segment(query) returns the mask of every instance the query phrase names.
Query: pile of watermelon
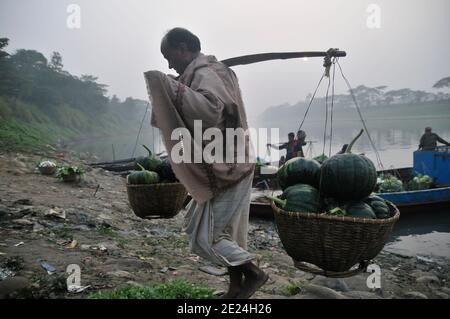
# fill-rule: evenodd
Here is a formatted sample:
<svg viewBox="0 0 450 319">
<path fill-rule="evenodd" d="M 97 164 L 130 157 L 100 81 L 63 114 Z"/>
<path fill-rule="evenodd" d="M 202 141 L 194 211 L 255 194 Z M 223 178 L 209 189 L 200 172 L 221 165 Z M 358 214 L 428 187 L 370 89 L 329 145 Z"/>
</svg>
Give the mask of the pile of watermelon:
<svg viewBox="0 0 450 319">
<path fill-rule="evenodd" d="M 372 195 L 377 184 L 377 171 L 371 160 L 364 156 L 351 153 L 352 147 L 363 133 L 363 129 L 349 146 L 346 153 L 337 155 L 325 160 L 322 164 L 315 160 L 310 160 L 302 158 L 295 158 L 285 163 L 278 171 L 278 181 L 284 193 L 278 198 L 270 197 L 279 207 L 286 211 L 297 212 L 323 214 L 371 219 L 386 219 L 394 216 L 391 207 L 382 198 Z"/>
<path fill-rule="evenodd" d="M 133 185 L 145 185 L 163 183 L 174 183 L 178 182 L 168 159 L 163 160 L 153 154 L 147 146 L 143 145 L 143 147 L 148 151 L 148 156 L 144 157 L 140 157 L 136 159 L 136 170 L 127 176 L 127 183 Z"/>
</svg>

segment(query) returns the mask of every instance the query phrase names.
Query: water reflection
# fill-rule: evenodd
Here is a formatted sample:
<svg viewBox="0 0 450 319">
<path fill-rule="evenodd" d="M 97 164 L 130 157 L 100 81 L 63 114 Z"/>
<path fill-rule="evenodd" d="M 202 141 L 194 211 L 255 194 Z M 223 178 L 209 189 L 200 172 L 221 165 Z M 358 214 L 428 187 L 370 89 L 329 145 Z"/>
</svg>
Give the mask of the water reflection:
<svg viewBox="0 0 450 319">
<path fill-rule="evenodd" d="M 373 140 L 379 152 L 385 168 L 396 167 L 412 167 L 413 152 L 417 150 L 420 138 L 426 126 L 432 126 L 435 132 L 445 139 L 450 140 L 450 119 L 447 115 L 440 118 L 423 118 L 411 116 L 410 117 L 392 119 L 386 118 L 374 118 L 366 120 Z M 436 256 L 450 258 L 450 212 L 424 212 L 417 215 L 403 215 L 396 226 L 390 242 L 385 249 L 409 255 Z M 75 150 L 85 152 L 90 152 L 96 155 L 103 161 L 113 160 L 113 144 L 116 159 L 132 157 L 137 134 L 134 135 L 118 136 L 78 144 L 74 146 Z M 363 125 L 358 119 L 344 119 L 334 122 L 332 141 L 331 154 L 337 153 L 341 148 L 343 144 L 348 144 L 352 137 L 356 135 Z M 316 156 L 322 154 L 323 148 L 323 134 L 324 124 L 322 120 L 309 120 L 303 128 L 308 134 L 307 140 L 314 141 L 304 151 L 311 156 Z M 152 129 L 144 129 L 138 141 L 135 156 L 147 155 L 140 145 L 145 144 L 157 153 L 164 150 L 157 131 Z M 376 157 L 367 137 L 365 135 L 354 147 L 354 153 L 364 153 L 375 162 Z M 293 118 L 292 123 L 272 122 L 269 127 L 278 127 L 280 131 L 280 138 L 286 137 L 290 131 L 294 131 L 298 120 Z M 256 150 L 258 155 L 267 160 L 277 161 L 279 158 L 270 158 L 266 152 L 266 148 Z M 329 143 L 331 136 L 327 135 L 327 143 Z M 330 151 L 326 144 L 326 155 Z M 250 122 L 251 127 L 257 127 L 254 123 Z"/>
<path fill-rule="evenodd" d="M 408 167 L 412 166 L 413 156 L 413 152 L 418 149 L 419 142 L 426 126 L 431 125 L 436 133 L 445 139 L 450 140 L 450 118 L 443 118 L 430 121 L 420 119 L 398 120 L 400 119 L 391 120 L 387 119 L 379 120 L 373 119 L 367 120 L 367 125 L 369 129 L 371 137 L 385 167 Z M 358 120 L 342 120 L 334 124 L 332 136 L 327 133 L 326 140 L 325 154 L 329 156 L 329 148 L 330 140 L 332 140 L 331 150 L 331 154 L 335 154 L 357 134 L 362 127 L 362 123 Z M 307 140 L 314 142 L 308 145 L 304 151 L 308 154 L 315 156 L 322 154 L 324 147 L 324 124 L 317 120 L 313 120 L 306 123 L 302 129 L 306 131 L 308 135 Z M 353 149 L 355 153 L 363 153 L 376 163 L 375 153 L 368 138 L 365 134 L 358 142 Z M 275 123 L 274 127 L 279 127 L 280 131 L 280 140 L 285 141 L 289 132 L 293 131 L 292 126 L 283 125 Z M 266 160 L 275 161 L 275 158 L 268 155 L 266 149 L 258 149 L 258 155 Z"/>
</svg>

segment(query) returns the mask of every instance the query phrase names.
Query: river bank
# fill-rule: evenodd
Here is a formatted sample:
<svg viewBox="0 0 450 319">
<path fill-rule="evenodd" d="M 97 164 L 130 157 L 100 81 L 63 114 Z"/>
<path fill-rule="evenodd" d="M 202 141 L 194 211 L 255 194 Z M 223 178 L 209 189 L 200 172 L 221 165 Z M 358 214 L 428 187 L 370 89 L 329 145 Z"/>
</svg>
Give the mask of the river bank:
<svg viewBox="0 0 450 319">
<path fill-rule="evenodd" d="M 79 185 L 64 184 L 55 178 L 41 175 L 35 170 L 36 164 L 45 159 L 52 159 L 51 154 L 0 153 L 0 297 L 67 298 L 86 298 L 94 292 L 111 290 L 129 285 L 145 286 L 182 279 L 210 288 L 218 294 L 226 289 L 228 277 L 224 273 L 224 269 L 207 268 L 210 264 L 190 253 L 187 236 L 181 232 L 184 212 L 170 220 L 142 220 L 135 216 L 128 203 L 124 179 L 101 169 L 93 169 L 86 166 L 88 158 L 81 159 L 75 153 L 67 153 L 65 159 L 52 158 L 60 164 L 85 166 L 86 174 Z M 330 279 L 305 273 L 294 267 L 290 258 L 283 249 L 274 224 L 270 221 L 251 219 L 249 234 L 249 249 L 259 256 L 259 264 L 270 275 L 270 281 L 253 297 L 259 299 L 287 298 L 291 299 L 404 298 L 450 298 L 450 264 L 448 259 L 430 259 L 413 256 L 404 256 L 384 250 L 373 262 L 381 268 L 381 289 L 374 290 L 367 287 L 368 273 L 345 279 Z M 81 266 L 81 285 L 88 288 L 78 293 L 68 293 L 65 284 L 66 268 L 73 264 Z"/>
</svg>

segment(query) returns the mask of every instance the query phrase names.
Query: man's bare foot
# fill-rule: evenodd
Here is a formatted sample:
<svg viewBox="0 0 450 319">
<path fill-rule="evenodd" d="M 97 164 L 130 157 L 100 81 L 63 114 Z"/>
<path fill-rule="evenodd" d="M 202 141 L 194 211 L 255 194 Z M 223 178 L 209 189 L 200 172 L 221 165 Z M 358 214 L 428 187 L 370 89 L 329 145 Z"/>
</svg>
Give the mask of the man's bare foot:
<svg viewBox="0 0 450 319">
<path fill-rule="evenodd" d="M 241 292 L 235 297 L 238 299 L 248 299 L 259 289 L 266 283 L 269 277 L 266 273 L 254 265 L 252 264 L 247 264 L 245 270 L 243 270 L 245 277 L 242 287 Z"/>
</svg>

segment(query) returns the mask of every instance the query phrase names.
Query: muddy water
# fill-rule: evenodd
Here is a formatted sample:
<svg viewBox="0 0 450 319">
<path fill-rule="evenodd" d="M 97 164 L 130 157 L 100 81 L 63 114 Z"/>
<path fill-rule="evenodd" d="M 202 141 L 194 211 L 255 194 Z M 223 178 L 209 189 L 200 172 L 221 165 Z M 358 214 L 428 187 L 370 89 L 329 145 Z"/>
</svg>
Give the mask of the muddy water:
<svg viewBox="0 0 450 319">
<path fill-rule="evenodd" d="M 450 211 L 445 211 L 432 211 L 420 213 L 407 214 L 403 214 L 400 219 L 395 228 L 390 241 L 385 248 L 386 250 L 410 256 L 420 256 L 432 259 L 439 258 L 446 258 L 450 261 Z"/>
</svg>

